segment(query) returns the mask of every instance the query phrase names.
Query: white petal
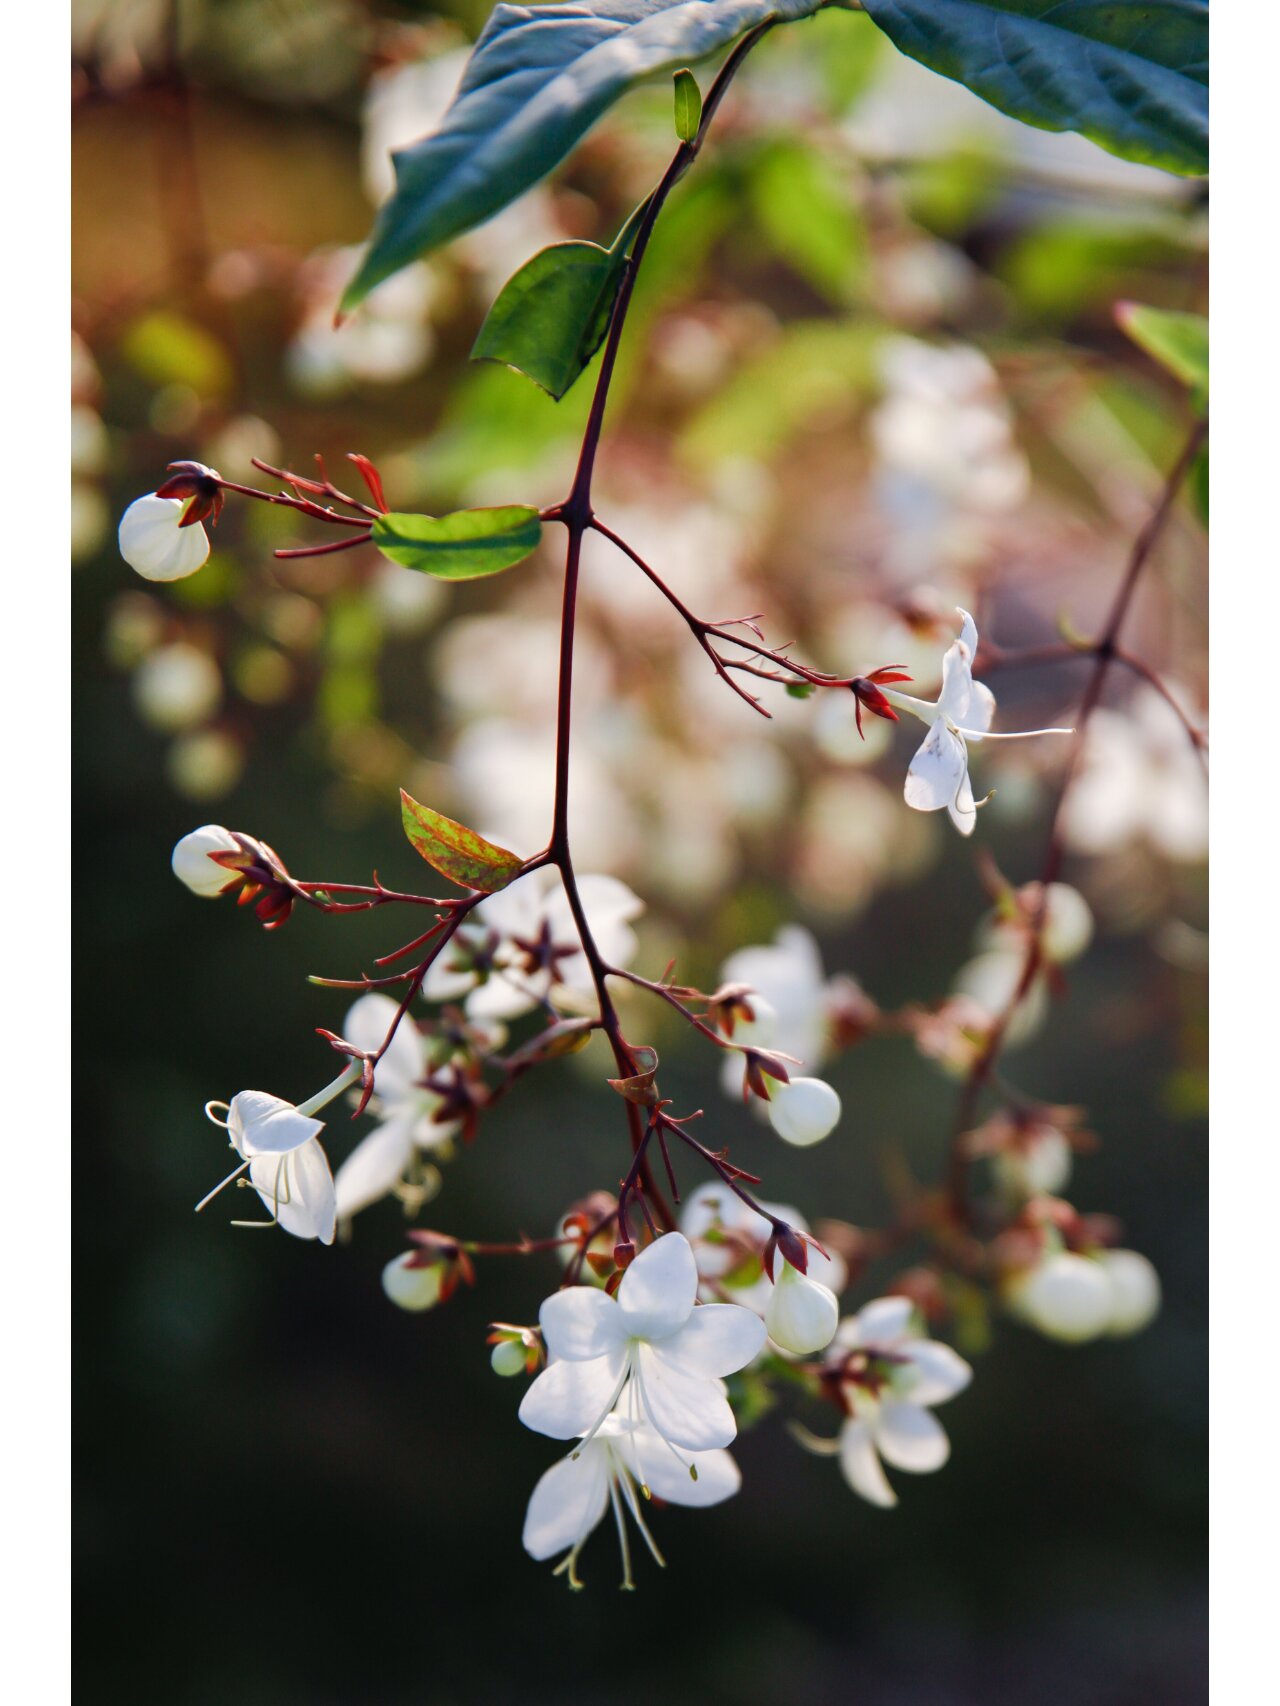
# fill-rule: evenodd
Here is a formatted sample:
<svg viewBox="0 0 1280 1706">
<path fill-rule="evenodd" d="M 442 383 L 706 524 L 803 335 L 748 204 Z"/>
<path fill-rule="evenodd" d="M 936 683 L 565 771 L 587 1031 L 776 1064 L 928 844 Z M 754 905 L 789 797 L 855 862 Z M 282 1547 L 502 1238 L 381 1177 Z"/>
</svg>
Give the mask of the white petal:
<svg viewBox="0 0 1280 1706">
<path fill-rule="evenodd" d="M 687 1239 L 676 1231 L 659 1236 L 627 1268 L 616 1296 L 626 1333 L 635 1338 L 656 1340 L 667 1337 L 686 1323 L 693 1309 L 697 1293 L 698 1277 L 696 1261 Z"/>
<path fill-rule="evenodd" d="M 761 1351 L 765 1337 L 764 1323 L 750 1310 L 735 1304 L 709 1304 L 696 1307 L 684 1326 L 654 1347 L 654 1355 L 666 1365 L 679 1372 L 705 1378 L 724 1377 L 743 1368 Z"/>
<path fill-rule="evenodd" d="M 840 1342 L 851 1348 L 871 1346 L 892 1349 L 908 1330 L 914 1306 L 909 1297 L 889 1296 L 871 1301 L 841 1330 Z"/>
<path fill-rule="evenodd" d="M 340 1166 L 334 1180 L 338 1219 L 346 1220 L 389 1194 L 406 1172 L 413 1153 L 412 1127 L 401 1118 L 385 1121 L 370 1132 Z"/>
<path fill-rule="evenodd" d="M 949 1441 L 944 1429 L 932 1413 L 917 1404 L 885 1397 L 875 1429 L 875 1441 L 884 1459 L 897 1468 L 916 1473 L 934 1472 L 944 1465 L 950 1454 Z"/>
<path fill-rule="evenodd" d="M 173 849 L 171 864 L 174 873 L 193 892 L 205 898 L 217 898 L 230 884 L 239 880 L 239 874 L 214 863 L 210 855 L 216 852 L 239 852 L 239 845 L 225 827 L 210 824 L 193 831 L 180 839 Z"/>
<path fill-rule="evenodd" d="M 972 1379 L 972 1368 L 951 1346 L 931 1340 L 917 1340 L 902 1347 L 911 1364 L 909 1382 L 904 1382 L 903 1391 L 913 1404 L 926 1406 L 941 1403 L 955 1396 L 969 1385 Z"/>
<path fill-rule="evenodd" d="M 961 834 L 967 836 L 973 833 L 976 823 L 977 812 L 971 783 L 967 768 L 967 754 L 966 767 L 953 798 L 948 804 L 948 813 L 952 822 Z"/>
<path fill-rule="evenodd" d="M 825 1348 L 835 1335 L 839 1319 L 839 1307 L 835 1295 L 824 1285 L 800 1273 L 779 1257 L 775 1261 L 776 1282 L 766 1308 L 765 1322 L 770 1336 L 783 1350 L 799 1356 L 811 1355 Z"/>
<path fill-rule="evenodd" d="M 385 1099 L 400 1100 L 407 1096 L 426 1073 L 425 1052 L 421 1034 L 407 1015 L 399 1024 L 389 1048 L 375 1068 L 375 1085 L 378 1095 Z M 344 1039 L 359 1049 L 374 1052 L 383 1044 L 399 1005 L 389 997 L 376 992 L 369 992 L 357 999 L 345 1017 L 342 1033 Z"/>
<path fill-rule="evenodd" d="M 969 708 L 963 724 L 967 736 L 972 739 L 978 739 L 990 729 L 996 707 L 995 695 L 984 683 L 974 681 L 972 685 L 972 690 Z"/>
<path fill-rule="evenodd" d="M 1135 1333 L 1147 1326 L 1159 1311 L 1161 1300 L 1161 1288 L 1157 1271 L 1148 1259 L 1138 1252 L 1125 1249 L 1113 1249 L 1103 1252 L 1098 1259 L 1112 1284 L 1113 1292 L 1113 1311 L 1106 1331 L 1112 1336 L 1124 1336 Z"/>
<path fill-rule="evenodd" d="M 664 1442 L 650 1427 L 636 1428 L 630 1440 L 616 1442 L 613 1449 L 616 1457 L 661 1500 L 685 1506 L 703 1508 L 720 1502 L 736 1493 L 741 1487 L 741 1475 L 736 1463 L 726 1450 L 690 1453 L 692 1465 L 698 1472 L 695 1480 L 684 1463 L 669 1450 Z"/>
<path fill-rule="evenodd" d="M 621 1380 L 626 1364 L 625 1352 L 620 1348 L 614 1352 L 588 1361 L 555 1361 L 536 1378 L 526 1392 L 518 1410 L 519 1419 L 532 1430 L 559 1439 L 581 1438 L 590 1432 L 608 1406 Z"/>
<path fill-rule="evenodd" d="M 841 1103 L 838 1093 L 823 1080 L 811 1077 L 793 1077 L 790 1082 L 777 1085 L 767 1106 L 770 1123 L 777 1134 L 791 1145 L 805 1147 L 823 1140 L 834 1130 L 841 1117 Z"/>
<path fill-rule="evenodd" d="M 640 1380 L 640 1397 L 646 1419 L 673 1445 L 693 1452 L 728 1446 L 736 1436 L 736 1422 L 720 1381 L 685 1374 L 659 1358 L 651 1346 L 638 1346 L 638 1367 L 632 1378 Z"/>
<path fill-rule="evenodd" d="M 839 1438 L 839 1452 L 842 1471 L 850 1487 L 862 1497 L 875 1505 L 887 1508 L 895 1506 L 897 1499 L 884 1473 L 867 1423 L 851 1419 L 843 1424 Z"/>
<path fill-rule="evenodd" d="M 333 1243 L 336 1227 L 336 1206 L 333 1180 L 324 1150 L 318 1141 L 313 1140 L 286 1154 L 261 1154 L 252 1161 L 248 1176 L 267 1209 L 287 1233 L 306 1239 L 318 1239 L 325 1244 Z"/>
<path fill-rule="evenodd" d="M 973 685 L 971 673 L 972 654 L 966 649 L 962 640 L 957 640 L 945 653 L 942 666 L 942 683 L 937 702 L 937 709 L 941 716 L 957 724 L 964 724 L 969 708 Z"/>
<path fill-rule="evenodd" d="M 269 1093 L 249 1090 L 237 1093 L 230 1103 L 227 1121 L 228 1132 L 237 1151 L 245 1158 L 260 1154 L 283 1154 L 298 1148 L 313 1139 L 323 1128 L 324 1122 L 299 1113 L 295 1106 Z"/>
<path fill-rule="evenodd" d="M 934 722 L 911 762 L 904 787 L 904 797 L 908 806 L 921 811 L 933 811 L 949 807 L 955 799 L 967 772 L 967 753 L 963 742 L 941 718 Z"/>
<path fill-rule="evenodd" d="M 608 1459 L 604 1445 L 594 1443 L 584 1449 L 577 1461 L 571 1456 L 552 1466 L 539 1480 L 529 1501 L 523 1532 L 523 1546 L 535 1560 L 543 1561 L 577 1547 L 602 1519 L 608 1504 Z"/>
<path fill-rule="evenodd" d="M 539 1318 L 549 1357 L 577 1362 L 594 1359 L 614 1351 L 621 1347 L 623 1332 L 618 1307 L 613 1298 L 591 1285 L 568 1287 L 555 1293 L 542 1303 Z"/>
</svg>

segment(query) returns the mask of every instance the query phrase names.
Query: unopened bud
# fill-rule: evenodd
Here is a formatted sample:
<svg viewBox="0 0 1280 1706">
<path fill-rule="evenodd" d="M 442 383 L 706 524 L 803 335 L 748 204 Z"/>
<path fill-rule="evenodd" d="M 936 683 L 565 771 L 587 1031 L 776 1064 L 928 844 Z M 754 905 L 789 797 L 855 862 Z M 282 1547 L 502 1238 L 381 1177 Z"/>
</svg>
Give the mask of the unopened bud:
<svg viewBox="0 0 1280 1706">
<path fill-rule="evenodd" d="M 1047 1257 L 1012 1284 L 1008 1297 L 1016 1313 L 1046 1336 L 1072 1344 L 1094 1339 L 1109 1329 L 1114 1307 L 1114 1289 L 1102 1263 L 1065 1251 Z"/>
<path fill-rule="evenodd" d="M 446 1264 L 442 1261 L 427 1266 L 413 1265 L 421 1259 L 411 1250 L 394 1259 L 383 1268 L 382 1285 L 386 1296 L 400 1308 L 413 1312 L 424 1311 L 433 1307 L 441 1300 L 443 1282 L 446 1275 Z"/>
<path fill-rule="evenodd" d="M 1161 1289 L 1159 1277 L 1152 1263 L 1139 1252 L 1126 1249 L 1111 1249 L 1101 1253 L 1097 1260 L 1111 1282 L 1113 1298 L 1112 1314 L 1106 1330 L 1110 1336 L 1127 1336 L 1142 1330 L 1154 1319 L 1161 1305 Z"/>
<path fill-rule="evenodd" d="M 492 1347 L 490 1360 L 493 1371 L 501 1377 L 513 1377 L 525 1372 L 527 1364 L 527 1353 L 525 1347 L 518 1340 L 504 1339 Z"/>
<path fill-rule="evenodd" d="M 768 1104 L 769 1119 L 776 1133 L 787 1142 L 797 1146 L 809 1146 L 827 1137 L 838 1123 L 841 1115 L 840 1097 L 831 1086 L 817 1078 L 801 1077 L 776 1087 Z"/>
<path fill-rule="evenodd" d="M 765 1321 L 769 1335 L 780 1348 L 797 1355 L 814 1354 L 831 1343 L 839 1322 L 839 1307 L 835 1295 L 828 1287 L 798 1271 L 787 1261 L 778 1265 L 777 1277 L 766 1308 Z"/>
<path fill-rule="evenodd" d="M 134 570 L 148 580 L 162 582 L 184 578 L 199 569 L 209 557 L 210 545 L 203 524 L 181 525 L 188 505 L 182 499 L 150 493 L 138 499 L 127 508 L 119 524 L 118 541 L 120 553 Z"/>
<path fill-rule="evenodd" d="M 240 851 L 239 844 L 228 830 L 219 825 L 209 824 L 187 834 L 174 846 L 171 863 L 174 874 L 194 893 L 205 898 L 215 898 L 240 881 L 240 874 L 214 862 L 211 855 L 215 853 L 236 853 Z"/>
</svg>

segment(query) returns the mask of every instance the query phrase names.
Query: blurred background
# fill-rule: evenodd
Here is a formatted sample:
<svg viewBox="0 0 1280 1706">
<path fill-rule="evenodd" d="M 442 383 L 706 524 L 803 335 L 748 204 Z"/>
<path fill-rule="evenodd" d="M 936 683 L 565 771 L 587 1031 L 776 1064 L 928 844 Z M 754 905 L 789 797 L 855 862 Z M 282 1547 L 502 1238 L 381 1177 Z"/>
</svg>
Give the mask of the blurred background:
<svg viewBox="0 0 1280 1706">
<path fill-rule="evenodd" d="M 557 500 L 568 486 L 591 375 L 558 406 L 512 372 L 466 360 L 501 283 L 540 246 L 573 235 L 609 241 L 672 152 L 669 88 L 632 94 L 553 178 L 487 226 L 385 285 L 340 333 L 331 311 L 390 179 L 387 151 L 435 126 L 489 8 L 298 0 L 73 0 L 74 267 L 71 408 L 80 935 L 77 1172 L 80 1680 L 85 1700 L 207 1706 L 436 1706 L 494 1700 L 953 1703 L 1176 1703 L 1204 1697 L 1205 784 L 1178 719 L 1143 685 L 1114 677 L 1068 820 L 1068 877 L 1090 900 L 1098 935 L 1007 1072 L 1028 1093 L 1085 1107 L 1102 1147 L 1077 1161 L 1071 1201 L 1118 1217 L 1164 1278 L 1165 1311 L 1142 1337 L 1069 1350 L 1003 1319 L 969 1325 L 975 1385 L 945 1413 L 954 1457 L 938 1476 L 899 1478 L 900 1508 L 872 1510 L 769 1416 L 741 1437 L 744 1495 L 713 1512 L 657 1516 L 668 1571 L 642 1565 L 640 1596 L 619 1596 L 610 1538 L 589 1547 L 579 1597 L 519 1549 L 525 1499 L 553 1454 L 514 1421 L 518 1385 L 490 1373 L 485 1323 L 532 1320 L 555 1275 L 550 1260 L 483 1264 L 476 1289 L 424 1317 L 392 1310 L 378 1276 L 405 1241 L 397 1204 L 371 1210 L 333 1251 L 190 1214 L 225 1165 L 201 1104 L 253 1084 L 299 1099 L 330 1074 L 313 1027 L 339 1028 L 347 1001 L 305 974 L 353 975 L 400 940 L 393 918 L 298 915 L 279 933 L 195 899 L 168 874 L 171 843 L 210 819 L 264 837 L 302 877 L 416 883 L 395 797 L 399 785 L 522 851 L 541 845 L 549 814 L 559 566 L 552 551 L 495 581 L 449 589 L 360 553 L 282 563 L 270 551 L 307 539 L 285 512 L 230 504 L 199 575 L 159 589 L 137 579 L 114 548 L 118 515 L 180 456 L 247 480 L 253 455 L 309 472 L 312 454 L 373 456 L 394 509 Z M 1091 632 L 1187 428 L 1180 391 L 1116 329 L 1116 300 L 1201 309 L 1207 232 L 1203 187 L 1115 160 L 1079 139 L 1023 130 L 901 57 L 861 16 L 840 12 L 777 32 L 741 73 L 702 160 L 670 201 L 643 271 L 601 459 L 596 505 L 703 614 L 765 613 L 769 634 L 844 672 L 904 661 L 929 693 L 960 602 L 1003 647 L 1051 642 L 1059 615 Z M 885 1007 L 944 998 L 971 955 L 986 901 L 972 846 L 900 801 L 912 735 L 875 722 L 857 742 L 850 706 L 777 698 L 768 724 L 724 690 L 648 588 L 608 548 L 589 553 L 583 591 L 572 819 L 579 869 L 614 871 L 647 899 L 638 969 L 706 981 L 730 951 L 794 921 Z M 827 1063 L 846 1110 L 836 1136 L 800 1156 L 729 1105 L 711 1062 L 651 1008 L 633 1006 L 627 1029 L 662 1048 L 665 1083 L 778 1199 L 864 1225 L 884 1222 L 903 1177 L 938 1178 L 956 1084 L 906 1038 L 866 1042 Z M 616 1185 L 623 1135 L 592 1049 L 531 1079 L 451 1164 L 421 1223 L 481 1239 L 544 1234 L 586 1190 Z M 1199 468 L 1136 607 L 1127 639 L 1199 717 L 1205 690 L 1204 473 Z M 981 758 L 979 842 L 1018 883 L 1038 869 L 1061 746 L 1028 741 Z M 1070 721 L 1079 666 L 993 674 L 1006 729 Z M 893 1276 L 886 1267 L 850 1289 L 850 1310 Z"/>
</svg>

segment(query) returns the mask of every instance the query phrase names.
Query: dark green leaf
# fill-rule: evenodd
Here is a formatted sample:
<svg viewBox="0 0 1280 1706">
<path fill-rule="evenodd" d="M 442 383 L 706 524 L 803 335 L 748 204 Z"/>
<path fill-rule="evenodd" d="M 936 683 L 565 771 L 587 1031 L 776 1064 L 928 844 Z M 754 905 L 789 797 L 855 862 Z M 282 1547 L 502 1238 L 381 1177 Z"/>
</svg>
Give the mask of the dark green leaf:
<svg viewBox="0 0 1280 1706">
<path fill-rule="evenodd" d="M 1168 371 L 1191 389 L 1199 405 L 1207 403 L 1209 383 L 1209 323 L 1204 316 L 1192 313 L 1163 310 L 1132 302 L 1121 302 L 1116 305 L 1115 317 L 1122 330 L 1141 348 Z"/>
<path fill-rule="evenodd" d="M 343 298 L 342 311 L 350 311 L 379 283 L 408 263 L 489 218 L 547 174 L 626 91 L 646 77 L 674 71 L 723 48 L 760 23 L 799 18 L 815 12 L 823 0 L 555 0 L 543 6 L 497 5 L 477 45 L 440 130 L 394 155 L 397 188 L 378 216 L 368 253 Z"/>
<path fill-rule="evenodd" d="M 701 93 L 696 80 L 688 69 L 684 68 L 676 72 L 674 80 L 674 115 L 676 134 L 681 142 L 692 142 L 697 134 L 701 120 L 702 106 Z"/>
<path fill-rule="evenodd" d="M 489 842 L 470 829 L 418 802 L 401 789 L 402 822 L 411 845 L 432 868 L 460 886 L 491 894 L 505 887 L 523 870 L 523 861 L 517 856 Z"/>
<path fill-rule="evenodd" d="M 1077 131 L 1115 154 L 1185 175 L 1208 171 L 1208 0 L 863 0 L 864 9 L 902 51 L 943 75 L 964 84 L 1001 111 L 1041 129 Z"/>
<path fill-rule="evenodd" d="M 479 578 L 504 571 L 526 558 L 538 545 L 542 531 L 539 511 L 525 505 L 459 511 L 437 518 L 424 515 L 391 513 L 379 517 L 372 529 L 372 542 L 393 562 L 448 580 Z"/>
<path fill-rule="evenodd" d="M 559 401 L 586 367 L 604 339 L 624 269 L 627 251 L 644 208 L 644 203 L 626 224 L 610 250 L 582 240 L 553 245 L 537 254 L 508 281 L 487 316 L 470 354 L 473 360 L 491 360 L 516 369 Z"/>
</svg>

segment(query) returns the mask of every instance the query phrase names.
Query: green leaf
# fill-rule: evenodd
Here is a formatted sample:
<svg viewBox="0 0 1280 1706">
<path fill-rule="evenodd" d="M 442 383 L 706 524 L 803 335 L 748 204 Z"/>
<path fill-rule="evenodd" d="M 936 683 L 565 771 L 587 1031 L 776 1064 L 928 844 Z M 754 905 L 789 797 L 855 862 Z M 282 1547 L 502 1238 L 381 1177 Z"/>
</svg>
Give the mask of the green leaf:
<svg viewBox="0 0 1280 1706">
<path fill-rule="evenodd" d="M 837 305 L 847 303 L 865 255 L 865 239 L 847 182 L 825 156 L 807 143 L 785 141 L 769 146 L 750 171 L 748 186 L 756 221 L 774 253 Z"/>
<path fill-rule="evenodd" d="M 1133 302 L 1121 302 L 1116 305 L 1115 318 L 1122 330 L 1141 348 L 1175 377 L 1191 389 L 1200 407 L 1207 403 L 1209 386 L 1209 325 L 1206 317 L 1193 313 L 1163 310 Z"/>
<path fill-rule="evenodd" d="M 697 134 L 701 120 L 702 108 L 701 93 L 696 80 L 688 69 L 684 68 L 676 72 L 674 80 L 674 117 L 676 134 L 681 142 L 688 143 L 693 141 Z"/>
<path fill-rule="evenodd" d="M 903 52 L 967 87 L 1005 113 L 1042 129 L 1076 131 L 1115 154 L 1185 175 L 1208 171 L 1208 0 L 863 0 L 863 8 Z"/>
<path fill-rule="evenodd" d="M 609 250 L 584 240 L 554 244 L 533 257 L 508 281 L 490 310 L 471 352 L 471 359 L 496 361 L 523 374 L 559 401 L 589 363 L 605 337 L 626 262 L 626 254 L 647 202 L 635 211 Z"/>
<path fill-rule="evenodd" d="M 672 72 L 723 48 L 762 22 L 800 18 L 818 10 L 820 0 L 554 0 L 542 6 L 498 4 L 479 40 L 439 131 L 393 155 L 397 188 L 379 214 L 364 262 L 343 297 L 342 312 L 352 310 L 376 285 L 413 260 L 488 219 L 547 174 L 622 95 L 646 77 Z"/>
<path fill-rule="evenodd" d="M 425 515 L 391 513 L 379 517 L 372 528 L 372 541 L 390 561 L 448 580 L 464 580 L 492 575 L 506 570 L 529 556 L 538 544 L 542 533 L 539 511 L 526 505 L 457 511 L 438 518 Z"/>
<path fill-rule="evenodd" d="M 412 846 L 432 868 L 462 887 L 493 893 L 507 886 L 523 870 L 523 862 L 519 857 L 487 840 L 468 828 L 418 802 L 401 789 L 402 819 L 406 834 Z"/>
</svg>

